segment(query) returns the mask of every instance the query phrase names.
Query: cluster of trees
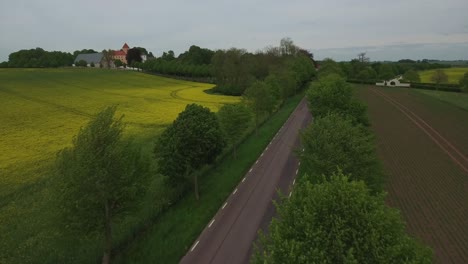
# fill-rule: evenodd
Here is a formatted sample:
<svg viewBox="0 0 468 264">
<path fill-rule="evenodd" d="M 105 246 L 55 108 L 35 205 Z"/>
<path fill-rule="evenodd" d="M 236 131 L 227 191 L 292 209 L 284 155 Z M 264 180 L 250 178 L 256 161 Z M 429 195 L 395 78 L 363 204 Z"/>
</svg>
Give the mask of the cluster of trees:
<svg viewBox="0 0 468 264">
<path fill-rule="evenodd" d="M 465 73 L 461 79 L 460 79 L 459 83 L 462 90 L 462 91 L 467 92 L 468 92 L 468 73 Z"/>
<path fill-rule="evenodd" d="M 396 263 L 404 262 L 431 263 L 432 254 L 430 249 L 420 244 L 405 233 L 405 226 L 397 210 L 387 207 L 384 201 L 385 195 L 382 191 L 383 172 L 376 154 L 372 134 L 369 129 L 364 106 L 352 99 L 351 89 L 344 78 L 330 70 L 328 74 L 319 77 L 319 81 L 311 86 L 307 94 L 311 111 L 315 115 L 314 123 L 309 126 L 302 135 L 304 150 L 299 156 L 305 173 L 299 180 L 290 199 L 284 197 L 278 208 L 278 217 L 274 219 L 270 225 L 268 235 L 261 235 L 253 259 L 253 263 Z"/>
<path fill-rule="evenodd" d="M 8 62 L 4 62 L 0 64 L 0 67 L 21 68 L 41 68 L 52 67 L 71 66 L 73 62 L 75 57 L 71 54 L 66 52 L 54 51 L 46 51 L 41 48 L 35 48 L 37 49 L 21 50 L 16 52 L 10 53 Z"/>
<path fill-rule="evenodd" d="M 382 80 L 387 80 L 399 75 L 403 75 L 404 79 L 410 82 L 419 83 L 420 79 L 417 71 L 446 68 L 450 67 L 450 65 L 435 63 L 431 63 L 427 60 L 418 61 L 408 60 L 401 60 L 397 62 L 370 62 L 370 58 L 366 57 L 366 53 L 359 53 L 356 59 L 354 59 L 349 62 L 336 62 L 330 59 L 325 59 L 319 63 L 320 65 L 320 71 L 326 72 L 331 71 L 351 81 L 362 82 L 368 82 L 370 83 Z"/>
</svg>

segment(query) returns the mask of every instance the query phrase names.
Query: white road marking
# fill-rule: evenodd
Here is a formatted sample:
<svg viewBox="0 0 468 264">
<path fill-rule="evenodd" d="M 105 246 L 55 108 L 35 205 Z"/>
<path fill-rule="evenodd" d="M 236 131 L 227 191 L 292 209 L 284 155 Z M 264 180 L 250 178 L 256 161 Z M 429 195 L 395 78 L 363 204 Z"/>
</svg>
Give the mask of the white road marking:
<svg viewBox="0 0 468 264">
<path fill-rule="evenodd" d="M 293 180 L 293 186 L 295 183 L 296 179 Z"/>
<path fill-rule="evenodd" d="M 290 198 L 292 194 L 292 190 L 289 195 L 289 199 Z"/>
<path fill-rule="evenodd" d="M 226 206 L 227 204 L 227 201 L 222 207 L 223 210 Z"/>
<path fill-rule="evenodd" d="M 213 219 L 210 223 L 208 227 L 210 228 L 215 221 L 215 219 Z"/>
<path fill-rule="evenodd" d="M 234 195 L 236 193 L 238 189 L 236 188 L 233 193 Z"/>
<path fill-rule="evenodd" d="M 298 168 L 296 171 L 296 176 L 298 173 Z"/>
<path fill-rule="evenodd" d="M 249 173 L 252 172 L 252 168 L 253 169 L 252 167 L 249 171 Z"/>
<path fill-rule="evenodd" d="M 302 150 L 304 153 L 305 149 L 305 148 L 303 148 Z"/>
<path fill-rule="evenodd" d="M 259 163 L 258 162 L 258 160 L 257 160 L 255 164 Z"/>
<path fill-rule="evenodd" d="M 265 151 L 268 150 L 268 145 L 265 150 Z M 271 145 L 271 142 L 270 143 Z"/>
<path fill-rule="evenodd" d="M 198 240 L 194 245 L 191 250 L 191 252 L 195 249 L 199 242 Z"/>
<path fill-rule="evenodd" d="M 261 158 L 264 154 L 262 151 Z"/>
<path fill-rule="evenodd" d="M 243 182 L 244 182 L 246 178 L 244 177 L 242 181 Z"/>
<path fill-rule="evenodd" d="M 299 161 L 298 166 L 300 166 L 301 162 L 300 163 Z"/>
</svg>

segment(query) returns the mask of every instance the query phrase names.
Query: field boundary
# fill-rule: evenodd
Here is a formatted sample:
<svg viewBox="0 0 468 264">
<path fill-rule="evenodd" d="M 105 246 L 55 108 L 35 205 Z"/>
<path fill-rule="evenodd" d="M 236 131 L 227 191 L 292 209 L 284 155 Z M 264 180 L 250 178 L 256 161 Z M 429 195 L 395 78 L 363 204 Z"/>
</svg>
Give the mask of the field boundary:
<svg viewBox="0 0 468 264">
<path fill-rule="evenodd" d="M 408 108 L 399 102 L 373 87 L 369 89 L 374 93 L 380 96 L 391 104 L 395 107 L 407 117 L 418 127 L 437 145 L 464 171 L 468 173 L 468 158 L 461 153 L 456 147 L 423 119 L 417 115 L 412 111 Z"/>
</svg>

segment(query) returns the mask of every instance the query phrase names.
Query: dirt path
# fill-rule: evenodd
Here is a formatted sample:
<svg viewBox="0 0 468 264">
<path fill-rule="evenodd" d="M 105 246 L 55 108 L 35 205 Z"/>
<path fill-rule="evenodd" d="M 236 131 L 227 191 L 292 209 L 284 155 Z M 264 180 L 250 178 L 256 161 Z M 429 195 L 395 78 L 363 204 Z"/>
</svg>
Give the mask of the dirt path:
<svg viewBox="0 0 468 264">
<path fill-rule="evenodd" d="M 462 120 L 468 120 L 468 112 L 459 112 L 459 109 L 448 104 L 442 104 L 428 97 L 419 97 L 406 89 L 370 88 L 361 88 L 358 92 L 360 98 L 368 104 L 372 127 L 377 137 L 378 151 L 388 175 L 386 185 L 388 196 L 387 202 L 392 206 L 400 209 L 407 223 L 407 228 L 410 233 L 431 247 L 434 251 L 434 260 L 438 263 L 468 263 L 468 208 L 466 202 L 468 198 L 468 164 L 466 143 L 467 133 L 464 137 L 459 134 L 461 130 L 468 130 L 468 122 L 463 123 Z"/>
</svg>

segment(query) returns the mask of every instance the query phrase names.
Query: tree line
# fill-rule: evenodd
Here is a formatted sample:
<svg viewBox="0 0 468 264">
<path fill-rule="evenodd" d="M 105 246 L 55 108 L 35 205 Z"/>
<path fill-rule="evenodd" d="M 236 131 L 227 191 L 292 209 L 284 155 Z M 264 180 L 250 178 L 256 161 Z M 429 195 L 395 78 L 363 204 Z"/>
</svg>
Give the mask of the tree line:
<svg viewBox="0 0 468 264">
<path fill-rule="evenodd" d="M 311 85 L 307 92 L 310 109 L 314 116 L 314 121 L 301 135 L 304 150 L 299 156 L 304 174 L 298 179 L 290 198 L 284 197 L 277 206 L 278 216 L 273 219 L 268 229 L 269 234 L 261 234 L 252 259 L 252 263 L 431 263 L 432 254 L 430 249 L 405 233 L 405 225 L 397 210 L 387 206 L 384 200 L 382 168 L 376 154 L 373 136 L 370 130 L 365 106 L 352 97 L 352 88 L 339 73 L 339 67 L 336 72 L 330 71 L 319 74 L 319 80 Z"/>
</svg>

